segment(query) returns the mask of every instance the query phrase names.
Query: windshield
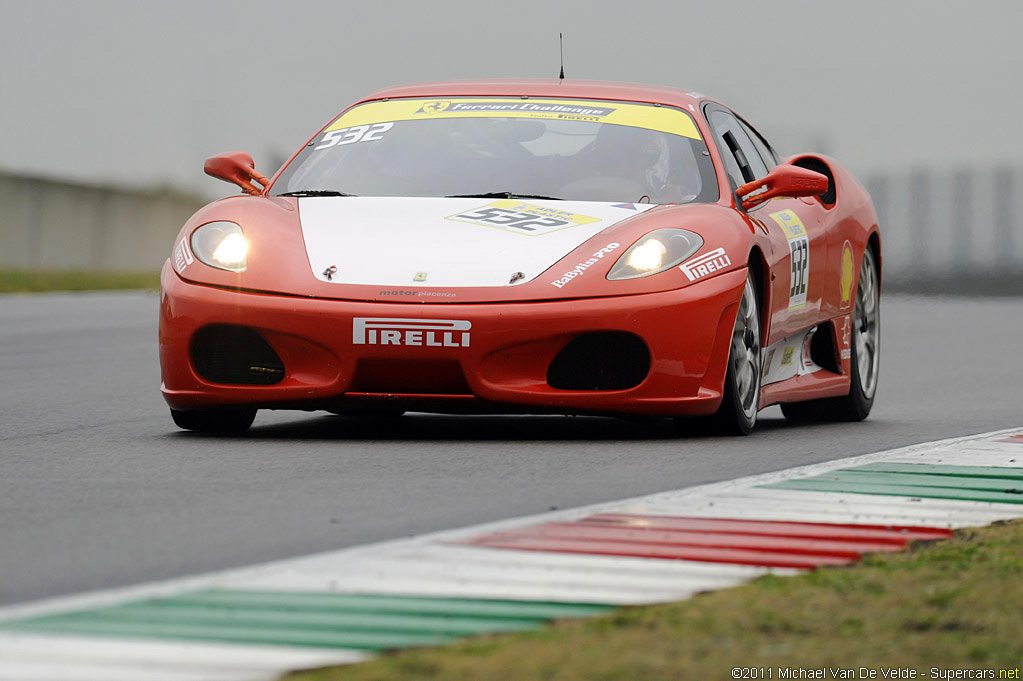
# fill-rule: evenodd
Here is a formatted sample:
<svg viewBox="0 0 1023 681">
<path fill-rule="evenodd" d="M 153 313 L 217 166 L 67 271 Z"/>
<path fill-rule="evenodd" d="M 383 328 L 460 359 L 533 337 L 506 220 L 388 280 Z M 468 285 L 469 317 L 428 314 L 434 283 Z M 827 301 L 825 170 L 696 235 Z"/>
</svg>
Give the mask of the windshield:
<svg viewBox="0 0 1023 681">
<path fill-rule="evenodd" d="M 348 109 L 294 159 L 274 184 L 272 194 L 424 197 L 485 196 L 619 202 L 679 203 L 716 201 L 718 194 L 711 158 L 691 116 L 677 108 L 621 102 L 512 98 L 402 99 L 370 102 Z"/>
</svg>

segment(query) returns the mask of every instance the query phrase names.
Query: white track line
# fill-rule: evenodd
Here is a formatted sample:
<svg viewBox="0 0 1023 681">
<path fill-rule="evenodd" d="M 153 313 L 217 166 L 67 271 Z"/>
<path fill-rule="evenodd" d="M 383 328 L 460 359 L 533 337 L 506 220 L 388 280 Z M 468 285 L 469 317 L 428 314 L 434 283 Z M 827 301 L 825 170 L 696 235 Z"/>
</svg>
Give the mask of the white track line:
<svg viewBox="0 0 1023 681">
<path fill-rule="evenodd" d="M 747 519 L 769 518 L 774 520 L 877 525 L 915 525 L 953 528 L 982 525 L 1019 516 L 1023 511 L 1019 505 L 906 497 L 762 488 L 748 488 L 723 493 L 712 499 L 695 499 L 684 496 L 666 497 L 625 505 L 621 512 L 660 515 L 688 515 L 704 517 L 727 517 Z"/>
<path fill-rule="evenodd" d="M 283 669 L 311 668 L 334 664 L 346 664 L 366 659 L 368 655 L 359 651 L 331 650 L 313 650 L 267 646 L 224 645 L 201 642 L 175 642 L 140 640 L 121 640 L 67 636 L 48 636 L 32 634 L 6 634 L 0 637 L 0 680 L 21 681 L 31 679 L 90 679 L 144 681 L 160 679 L 218 681 L 271 678 Z"/>
<path fill-rule="evenodd" d="M 617 604 L 661 602 L 680 599 L 698 592 L 737 584 L 768 572 L 766 568 L 685 561 L 662 561 L 631 558 L 516 551 L 512 560 L 505 551 L 460 545 L 428 545 L 384 551 L 373 559 L 352 561 L 342 557 L 330 558 L 286 572 L 239 580 L 231 588 L 356 592 L 382 592 L 403 594 L 534 600 L 563 600 Z M 795 571 L 774 570 L 784 575 Z"/>
</svg>

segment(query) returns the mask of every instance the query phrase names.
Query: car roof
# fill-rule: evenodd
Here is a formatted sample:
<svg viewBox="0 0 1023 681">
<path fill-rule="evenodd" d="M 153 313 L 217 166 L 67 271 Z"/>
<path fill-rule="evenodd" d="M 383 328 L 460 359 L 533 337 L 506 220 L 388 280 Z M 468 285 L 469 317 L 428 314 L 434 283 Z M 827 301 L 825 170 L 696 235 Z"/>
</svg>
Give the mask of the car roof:
<svg viewBox="0 0 1023 681">
<path fill-rule="evenodd" d="M 493 96 L 523 96 L 553 98 L 562 97 L 628 101 L 669 105 L 695 111 L 704 96 L 694 92 L 661 86 L 605 81 L 597 81 L 542 79 L 496 79 L 490 80 L 444 81 L 405 85 L 383 89 L 363 98 L 360 102 L 389 98 L 424 97 Z"/>
</svg>

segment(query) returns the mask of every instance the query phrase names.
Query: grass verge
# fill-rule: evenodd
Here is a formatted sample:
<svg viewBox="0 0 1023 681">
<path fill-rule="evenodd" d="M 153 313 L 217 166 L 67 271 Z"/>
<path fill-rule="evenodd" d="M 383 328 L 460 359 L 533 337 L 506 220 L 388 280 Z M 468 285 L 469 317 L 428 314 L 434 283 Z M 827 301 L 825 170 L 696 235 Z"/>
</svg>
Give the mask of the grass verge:
<svg viewBox="0 0 1023 681">
<path fill-rule="evenodd" d="M 902 553 L 871 556 L 855 566 L 824 569 L 790 578 L 767 576 L 740 587 L 699 595 L 686 601 L 664 605 L 626 608 L 590 620 L 558 622 L 542 631 L 472 639 L 443 648 L 410 650 L 389 654 L 363 664 L 287 674 L 286 681 L 373 681 L 421 679 L 479 681 L 488 679 L 566 681 L 729 679 L 733 667 L 771 667 L 774 680 L 779 678 L 779 667 L 822 668 L 874 668 L 880 680 L 882 667 L 917 668 L 917 678 L 928 678 L 931 667 L 975 669 L 1011 670 L 1008 679 L 1023 660 L 1023 521 L 959 532 L 949 541 L 917 545 Z"/>
<path fill-rule="evenodd" d="M 0 269 L 0 293 L 12 293 L 130 289 L 159 289 L 159 272 L 105 272 L 50 270 L 12 270 Z"/>
</svg>

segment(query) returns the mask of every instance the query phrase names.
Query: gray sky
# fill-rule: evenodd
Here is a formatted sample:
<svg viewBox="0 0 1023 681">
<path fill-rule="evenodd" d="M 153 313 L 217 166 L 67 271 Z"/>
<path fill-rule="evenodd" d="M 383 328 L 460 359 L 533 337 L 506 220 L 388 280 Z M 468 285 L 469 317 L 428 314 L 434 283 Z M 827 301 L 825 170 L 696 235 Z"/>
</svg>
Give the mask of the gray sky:
<svg viewBox="0 0 1023 681">
<path fill-rule="evenodd" d="M 749 118 L 785 152 L 823 149 L 862 172 L 922 165 L 978 167 L 995 161 L 1018 165 L 1023 143 L 1017 127 L 1023 95 L 1022 3 L 1017 0 L 980 0 L 970 3 L 928 0 L 731 0 L 727 2 L 554 2 L 550 0 L 428 2 L 288 2 L 0 0 L 0 169 L 98 182 L 148 186 L 164 184 L 215 195 L 230 191 L 202 174 L 203 158 L 220 151 L 248 149 L 268 173 L 271 160 L 290 153 L 346 103 L 382 86 L 425 80 L 492 77 L 554 77 L 557 71 L 557 31 L 564 31 L 568 78 L 648 82 L 694 89 L 720 97 Z"/>
</svg>

